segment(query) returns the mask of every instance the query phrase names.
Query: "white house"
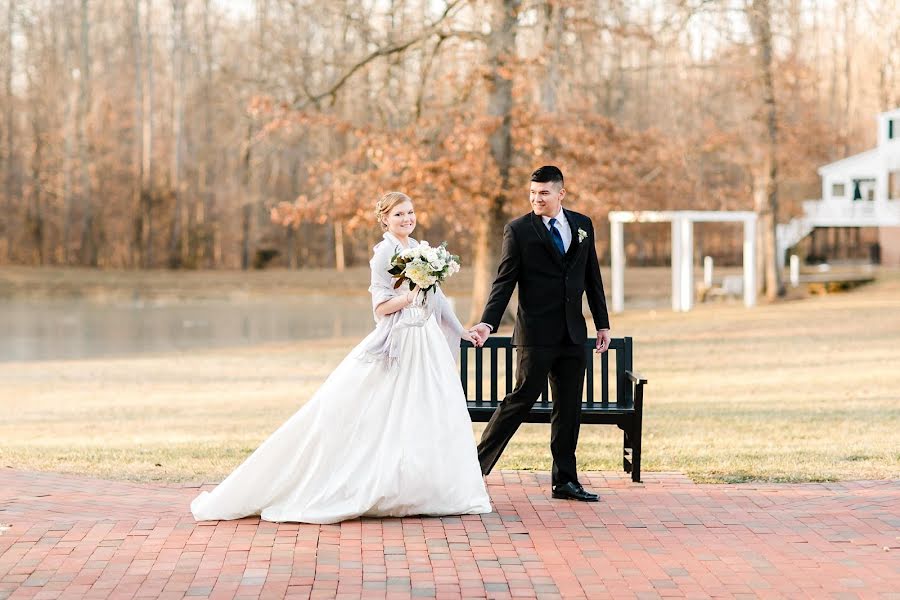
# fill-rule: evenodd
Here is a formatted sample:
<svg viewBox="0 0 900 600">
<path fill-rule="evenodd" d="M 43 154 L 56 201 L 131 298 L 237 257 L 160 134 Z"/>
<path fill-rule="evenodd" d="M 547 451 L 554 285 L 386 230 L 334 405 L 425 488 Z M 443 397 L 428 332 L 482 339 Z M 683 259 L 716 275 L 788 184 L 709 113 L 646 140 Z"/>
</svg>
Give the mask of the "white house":
<svg viewBox="0 0 900 600">
<path fill-rule="evenodd" d="M 804 215 L 778 227 L 778 239 L 781 256 L 785 256 L 788 249 L 818 227 L 870 227 L 878 229 L 883 264 L 900 266 L 900 108 L 877 115 L 877 147 L 820 167 L 818 172 L 822 179 L 821 199 L 803 202 Z"/>
</svg>

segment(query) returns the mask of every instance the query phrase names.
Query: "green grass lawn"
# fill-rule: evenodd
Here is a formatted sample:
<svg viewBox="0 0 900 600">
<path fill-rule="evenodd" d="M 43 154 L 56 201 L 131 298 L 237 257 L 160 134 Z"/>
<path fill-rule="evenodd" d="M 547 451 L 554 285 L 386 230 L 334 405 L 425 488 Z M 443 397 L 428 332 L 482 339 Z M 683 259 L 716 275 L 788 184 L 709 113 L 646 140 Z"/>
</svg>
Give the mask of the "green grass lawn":
<svg viewBox="0 0 900 600">
<path fill-rule="evenodd" d="M 876 284 L 845 294 L 765 305 L 749 310 L 734 304 L 705 305 L 688 314 L 637 311 L 613 318 L 614 335 L 635 337 L 637 367 L 647 378 L 644 431 L 644 471 L 683 471 L 699 482 L 808 481 L 900 477 L 900 273 L 886 271 Z M 339 340 L 115 359 L 0 364 L 0 466 L 82 474 L 118 479 L 209 482 L 223 477 L 314 392 L 324 378 L 358 340 Z M 621 431 L 611 426 L 582 426 L 578 453 L 580 469 L 621 470 Z M 549 470 L 549 425 L 525 425 L 507 449 L 498 468 Z"/>
</svg>

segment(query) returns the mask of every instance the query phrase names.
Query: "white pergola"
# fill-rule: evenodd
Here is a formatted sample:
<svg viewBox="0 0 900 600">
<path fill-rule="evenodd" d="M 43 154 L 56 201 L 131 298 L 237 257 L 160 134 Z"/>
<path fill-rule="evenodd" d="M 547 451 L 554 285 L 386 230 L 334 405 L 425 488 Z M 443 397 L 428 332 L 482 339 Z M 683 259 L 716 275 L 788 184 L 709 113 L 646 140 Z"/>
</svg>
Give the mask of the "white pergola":
<svg viewBox="0 0 900 600">
<path fill-rule="evenodd" d="M 757 214 L 747 211 L 611 211 L 609 217 L 611 231 L 610 244 L 612 279 L 612 312 L 622 312 L 624 308 L 624 277 L 625 261 L 624 224 L 644 222 L 672 222 L 672 307 L 674 311 L 686 312 L 692 309 L 694 297 L 693 239 L 693 226 L 695 222 L 742 222 L 744 226 L 743 257 L 743 297 L 745 306 L 750 307 L 756 305 L 756 230 Z"/>
</svg>

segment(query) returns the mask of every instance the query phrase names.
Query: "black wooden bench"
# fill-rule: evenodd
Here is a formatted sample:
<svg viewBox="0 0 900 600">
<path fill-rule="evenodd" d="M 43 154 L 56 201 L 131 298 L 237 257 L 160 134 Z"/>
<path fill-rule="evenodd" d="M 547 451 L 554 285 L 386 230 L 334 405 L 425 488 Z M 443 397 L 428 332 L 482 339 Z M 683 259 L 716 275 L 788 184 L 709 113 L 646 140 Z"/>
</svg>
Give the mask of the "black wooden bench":
<svg viewBox="0 0 900 600">
<path fill-rule="evenodd" d="M 581 416 L 581 422 L 587 424 L 614 424 L 623 430 L 623 467 L 636 483 L 640 481 L 643 390 L 647 380 L 633 370 L 632 337 L 612 338 L 609 350 L 598 357 L 595 353 L 596 339 L 588 339 L 584 345 L 587 365 Z M 491 336 L 480 349 L 465 341 L 461 343 L 460 375 L 463 388 L 466 395 L 469 414 L 473 422 L 488 422 L 504 396 L 512 391 L 514 384 L 514 350 L 509 337 Z M 530 410 L 525 422 L 538 423 L 550 423 L 552 405 L 548 381 L 541 397 Z M 609 359 L 615 352 L 615 387 L 616 397 L 612 403 L 609 397 Z M 485 394 L 484 383 L 485 354 L 489 359 L 489 390 Z M 474 396 L 469 381 L 469 364 L 474 360 Z M 500 360 L 504 360 L 505 378 L 502 394 L 500 388 Z M 600 398 L 595 400 L 596 380 L 599 380 Z M 599 364 L 599 377 L 595 372 Z"/>
</svg>

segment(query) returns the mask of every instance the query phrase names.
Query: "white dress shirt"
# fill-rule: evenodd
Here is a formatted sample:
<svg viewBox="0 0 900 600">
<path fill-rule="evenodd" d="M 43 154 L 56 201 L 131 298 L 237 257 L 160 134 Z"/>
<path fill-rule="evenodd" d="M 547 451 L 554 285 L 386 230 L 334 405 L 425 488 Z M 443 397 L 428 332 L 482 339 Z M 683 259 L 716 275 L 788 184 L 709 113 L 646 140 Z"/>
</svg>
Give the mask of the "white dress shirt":
<svg viewBox="0 0 900 600">
<path fill-rule="evenodd" d="M 572 241 L 572 230 L 561 207 L 559 212 L 555 217 L 557 220 L 555 226 L 561 234 L 561 236 L 565 250 L 568 252 Z M 542 216 L 542 221 L 552 237 L 552 232 L 549 232 L 550 226 L 550 221 L 551 217 L 546 216 Z"/>
</svg>

